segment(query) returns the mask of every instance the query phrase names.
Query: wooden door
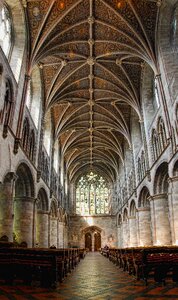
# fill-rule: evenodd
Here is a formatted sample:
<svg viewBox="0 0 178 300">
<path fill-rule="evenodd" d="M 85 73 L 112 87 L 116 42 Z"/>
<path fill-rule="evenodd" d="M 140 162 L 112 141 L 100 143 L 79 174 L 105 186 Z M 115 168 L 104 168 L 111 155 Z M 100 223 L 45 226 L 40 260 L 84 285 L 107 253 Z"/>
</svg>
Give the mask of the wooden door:
<svg viewBox="0 0 178 300">
<path fill-rule="evenodd" d="M 95 233 L 94 236 L 94 251 L 99 251 L 101 247 L 101 234 L 99 233 Z"/>
<path fill-rule="evenodd" d="M 89 249 L 89 251 L 92 251 L 92 237 L 90 233 L 86 233 L 85 236 L 85 248 Z"/>
</svg>

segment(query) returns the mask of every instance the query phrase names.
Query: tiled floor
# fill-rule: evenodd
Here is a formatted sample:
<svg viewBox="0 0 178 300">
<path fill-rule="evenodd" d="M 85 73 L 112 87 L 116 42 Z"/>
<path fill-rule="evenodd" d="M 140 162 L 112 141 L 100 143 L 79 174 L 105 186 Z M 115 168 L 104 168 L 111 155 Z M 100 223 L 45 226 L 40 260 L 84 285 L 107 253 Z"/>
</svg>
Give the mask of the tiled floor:
<svg viewBox="0 0 178 300">
<path fill-rule="evenodd" d="M 161 287 L 153 283 L 151 283 L 146 287 L 143 282 L 137 282 L 129 275 L 125 273 L 113 264 L 107 259 L 98 253 L 89 253 L 84 260 L 82 260 L 75 270 L 71 273 L 59 287 L 56 291 L 41 288 L 17 286 L 10 287 L 5 285 L 0 285 L 0 300 L 22 300 L 26 299 L 31 300 L 101 300 L 144 300 L 153 299 L 157 300 L 174 299 L 178 299 L 178 288 L 170 282 L 164 287 Z"/>
</svg>

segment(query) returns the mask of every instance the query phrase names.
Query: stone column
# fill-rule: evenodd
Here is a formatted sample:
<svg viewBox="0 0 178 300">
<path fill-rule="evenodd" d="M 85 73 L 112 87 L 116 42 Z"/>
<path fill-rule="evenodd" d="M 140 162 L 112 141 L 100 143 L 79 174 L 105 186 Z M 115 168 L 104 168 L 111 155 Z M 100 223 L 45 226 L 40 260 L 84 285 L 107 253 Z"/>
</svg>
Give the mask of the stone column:
<svg viewBox="0 0 178 300">
<path fill-rule="evenodd" d="M 127 221 L 123 221 L 122 226 L 123 231 L 122 229 L 123 235 L 123 242 L 122 247 L 126 248 L 127 246 L 128 248 L 128 240 L 129 236 L 128 227 L 128 219 Z"/>
<path fill-rule="evenodd" d="M 135 216 L 131 216 L 128 218 L 129 222 L 129 242 L 128 246 L 130 247 L 134 247 L 138 246 L 137 232 L 137 228 L 136 224 L 137 226 L 136 218 Z"/>
<path fill-rule="evenodd" d="M 67 248 L 68 248 L 68 228 L 65 224 L 64 226 L 64 247 Z"/>
<path fill-rule="evenodd" d="M 167 194 L 159 194 L 152 197 L 150 197 L 151 217 L 152 228 L 153 238 L 153 245 L 169 245 L 173 242 L 171 240 L 170 223 L 169 218 L 168 199 Z"/>
<path fill-rule="evenodd" d="M 36 229 L 36 242 L 37 242 L 39 247 L 46 248 L 50 247 L 49 246 L 48 241 L 48 214 L 47 212 L 39 211 L 37 212 Z"/>
<path fill-rule="evenodd" d="M 170 215 L 171 234 L 172 238 L 172 243 L 178 245 L 178 176 L 176 176 L 174 177 L 169 179 L 169 188 L 168 199 Z"/>
<path fill-rule="evenodd" d="M 121 225 L 118 225 L 117 230 L 117 247 L 120 248 L 122 247 L 122 234 Z"/>
<path fill-rule="evenodd" d="M 58 222 L 58 248 L 63 248 L 63 222 Z"/>
<path fill-rule="evenodd" d="M 6 235 L 11 243 L 13 240 L 13 203 L 14 187 L 14 183 L 17 177 L 16 177 L 15 173 L 11 172 L 6 175 L 6 177 L 4 183 L 1 183 L 0 186 L 0 237 L 3 237 L 1 236 Z"/>
<path fill-rule="evenodd" d="M 152 244 L 152 236 L 151 225 L 151 221 L 150 208 L 148 207 L 139 207 L 137 211 L 138 233 L 138 246 L 151 246 Z"/>
<path fill-rule="evenodd" d="M 55 246 L 57 247 L 57 227 L 58 219 L 55 217 L 50 217 L 50 246 L 54 245 Z"/>
<path fill-rule="evenodd" d="M 27 243 L 28 247 L 32 247 L 33 239 L 33 231 L 34 207 L 34 203 L 35 199 L 30 197 L 24 196 L 26 197 L 16 197 L 14 200 L 14 232 L 16 236 L 16 240 L 18 243 L 25 242 Z"/>
</svg>

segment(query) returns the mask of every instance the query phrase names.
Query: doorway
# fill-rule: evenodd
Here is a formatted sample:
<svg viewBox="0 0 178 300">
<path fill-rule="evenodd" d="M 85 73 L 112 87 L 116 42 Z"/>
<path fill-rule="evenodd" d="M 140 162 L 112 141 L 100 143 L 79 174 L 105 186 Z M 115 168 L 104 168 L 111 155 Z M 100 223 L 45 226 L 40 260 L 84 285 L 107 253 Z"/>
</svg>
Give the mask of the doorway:
<svg viewBox="0 0 178 300">
<path fill-rule="evenodd" d="M 92 237 L 90 233 L 86 233 L 85 236 L 85 248 L 86 248 L 90 251 L 92 251 Z"/>
<path fill-rule="evenodd" d="M 98 232 L 94 234 L 94 251 L 99 251 L 101 248 L 101 234 Z"/>
</svg>

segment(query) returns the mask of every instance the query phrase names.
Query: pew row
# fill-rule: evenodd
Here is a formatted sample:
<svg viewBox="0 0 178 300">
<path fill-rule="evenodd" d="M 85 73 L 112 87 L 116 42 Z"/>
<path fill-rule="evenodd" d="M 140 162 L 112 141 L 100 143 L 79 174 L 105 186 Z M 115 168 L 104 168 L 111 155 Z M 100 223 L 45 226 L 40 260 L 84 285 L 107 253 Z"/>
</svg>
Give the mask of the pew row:
<svg viewBox="0 0 178 300">
<path fill-rule="evenodd" d="M 124 271 L 132 275 L 138 280 L 143 279 L 147 286 L 149 279 L 154 279 L 155 282 L 161 283 L 165 284 L 168 279 L 174 282 L 178 283 L 178 246 L 155 246 L 153 247 L 148 247 L 122 248 L 116 248 L 112 249 L 110 248 L 107 252 L 107 256 L 105 250 L 101 249 L 101 254 L 106 257 Z"/>
<path fill-rule="evenodd" d="M 56 288 L 59 282 L 62 282 L 69 272 L 76 267 L 80 260 L 80 253 L 84 253 L 84 249 L 68 248 L 70 249 L 54 249 L 32 248 L 26 248 L 0 247 L 0 279 L 3 280 L 9 284 L 13 284 L 17 280 L 22 280 L 26 284 L 31 284 L 34 282 L 39 282 L 41 287 L 49 287 Z"/>
</svg>

